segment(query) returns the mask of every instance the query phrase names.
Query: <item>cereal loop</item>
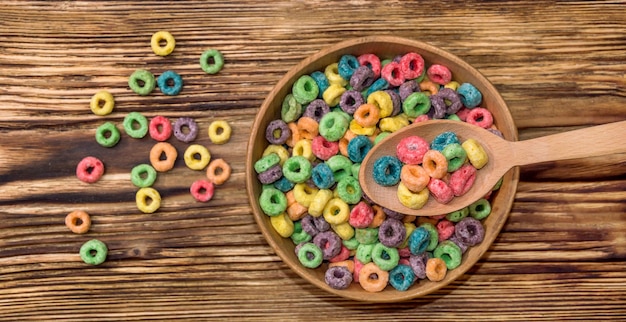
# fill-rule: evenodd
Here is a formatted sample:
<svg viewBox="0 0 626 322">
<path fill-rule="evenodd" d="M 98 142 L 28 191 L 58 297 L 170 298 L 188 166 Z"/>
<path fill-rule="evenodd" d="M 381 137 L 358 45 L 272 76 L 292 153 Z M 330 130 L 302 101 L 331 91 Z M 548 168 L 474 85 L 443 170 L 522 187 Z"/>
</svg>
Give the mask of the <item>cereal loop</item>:
<svg viewBox="0 0 626 322">
<path fill-rule="evenodd" d="M 161 201 L 161 197 L 158 191 L 153 188 L 145 187 L 146 188 L 141 188 L 137 191 L 136 196 L 136 204 L 138 209 L 144 213 L 153 213 L 160 208 Z"/>
<path fill-rule="evenodd" d="M 382 67 L 381 74 L 382 78 L 388 82 L 392 86 L 399 86 L 405 82 L 405 78 L 401 68 L 400 64 L 396 62 L 390 62 Z"/>
<path fill-rule="evenodd" d="M 403 165 L 400 175 L 401 182 L 405 185 L 407 189 L 413 192 L 418 192 L 423 190 L 427 186 L 430 179 L 429 175 L 423 167 L 419 165 L 407 165 Z"/>
<path fill-rule="evenodd" d="M 177 73 L 173 71 L 169 70 L 164 72 L 157 78 L 157 82 L 158 86 L 163 94 L 170 96 L 174 96 L 179 94 L 182 89 L 183 85 L 183 81 L 181 76 Z"/>
<path fill-rule="evenodd" d="M 186 117 L 182 117 L 177 119 L 173 125 L 173 132 L 175 137 L 182 142 L 188 143 L 194 140 L 197 136 L 198 130 L 198 126 L 196 122 L 192 118 Z"/>
<path fill-rule="evenodd" d="M 171 33 L 167 31 L 158 31 L 152 35 L 151 40 L 151 47 L 154 53 L 159 56 L 166 56 L 172 53 L 175 47 L 175 40 Z M 161 42 L 165 42 L 165 46 L 161 46 Z"/>
<path fill-rule="evenodd" d="M 100 116 L 104 116 L 109 114 L 114 110 L 115 103 L 113 95 L 109 92 L 104 90 L 98 92 L 92 96 L 90 103 L 90 108 L 93 113 Z"/>
<path fill-rule="evenodd" d="M 94 183 L 98 181 L 102 176 L 104 172 L 104 165 L 101 160 L 95 157 L 89 156 L 82 159 L 77 166 L 76 171 L 76 175 L 78 179 L 86 183 Z"/>
<path fill-rule="evenodd" d="M 474 139 L 470 138 L 465 141 L 461 145 L 465 151 L 470 162 L 476 169 L 480 169 L 487 164 L 488 160 L 488 156 L 480 143 Z"/>
<path fill-rule="evenodd" d="M 444 85 L 450 82 L 452 78 L 452 75 L 449 69 L 445 66 L 438 64 L 433 64 L 428 68 L 427 73 L 428 78 L 433 82 L 437 84 Z"/>
<path fill-rule="evenodd" d="M 231 168 L 229 164 L 225 160 L 220 158 L 221 159 L 216 159 L 210 162 L 207 168 L 206 173 L 207 179 L 212 182 L 216 185 L 220 185 L 226 182 L 229 178 L 231 174 Z"/>
<path fill-rule="evenodd" d="M 73 232 L 77 234 L 82 234 L 87 233 L 90 228 L 91 224 L 91 220 L 89 214 L 84 211 L 80 210 L 76 210 L 69 213 L 65 218 L 65 225 Z"/>
<path fill-rule="evenodd" d="M 200 202 L 206 202 L 212 199 L 214 194 L 214 186 L 212 182 L 205 180 L 195 180 L 190 187 L 190 193 L 194 199 Z"/>
<path fill-rule="evenodd" d="M 208 135 L 212 143 L 217 144 L 223 144 L 228 142 L 231 136 L 232 131 L 231 127 L 228 122 L 222 120 L 218 120 L 212 122 L 209 127 L 208 131 Z"/>
<path fill-rule="evenodd" d="M 436 150 L 429 150 L 424 154 L 422 166 L 428 175 L 433 178 L 440 179 L 446 175 L 448 171 L 448 163 L 446 157 L 440 152 Z"/>
<path fill-rule="evenodd" d="M 150 71 L 139 69 L 134 72 L 130 75 L 128 82 L 130 88 L 136 93 L 142 96 L 147 96 L 153 91 L 156 86 L 156 81 L 154 76 Z"/>
<path fill-rule="evenodd" d="M 204 51 L 200 58 L 200 62 L 201 68 L 205 73 L 210 74 L 215 74 L 219 72 L 223 68 L 224 62 L 223 56 L 219 50 L 213 49 L 208 50 Z"/>
<path fill-rule="evenodd" d="M 131 136 L 130 137 L 139 139 L 144 137 L 148 132 L 148 122 L 145 116 L 140 113 L 136 112 L 131 112 L 123 119 L 123 127 L 127 135 Z"/>
<path fill-rule="evenodd" d="M 169 119 L 163 116 L 156 116 L 150 120 L 149 127 L 149 134 L 151 138 L 155 140 L 160 142 L 165 141 L 171 136 L 172 132 L 172 127 L 171 123 Z"/>
<path fill-rule="evenodd" d="M 364 265 L 360 270 L 358 275 L 359 277 L 359 282 L 361 286 L 365 291 L 372 292 L 379 292 L 383 290 L 387 285 L 389 277 L 389 273 L 381 269 L 375 264 L 371 262 Z"/>
<path fill-rule="evenodd" d="M 119 141 L 121 137 L 120 132 L 115 125 L 111 122 L 107 122 L 97 127 L 95 137 L 97 143 L 104 147 L 112 147 L 116 145 Z"/>
<path fill-rule="evenodd" d="M 107 245 L 97 239 L 93 239 L 84 243 L 81 247 L 79 253 L 81 258 L 86 264 L 95 265 L 99 265 L 103 263 L 106 259 L 108 251 Z"/>
<path fill-rule="evenodd" d="M 157 177 L 157 173 L 155 169 L 151 166 L 147 164 L 140 164 L 136 166 L 131 170 L 131 182 L 136 186 L 140 188 L 152 186 L 155 181 Z"/>
<path fill-rule="evenodd" d="M 187 167 L 193 170 L 202 170 L 208 165 L 210 161 L 211 155 L 208 149 L 201 145 L 197 144 L 193 144 L 188 146 L 184 153 L 184 160 Z"/>
<path fill-rule="evenodd" d="M 380 114 L 379 110 L 374 104 L 363 104 L 357 108 L 353 115 L 355 122 L 364 127 L 370 127 L 375 126 L 378 122 L 380 118 Z"/>
<path fill-rule="evenodd" d="M 151 148 L 150 153 L 150 162 L 152 166 L 156 171 L 160 172 L 164 172 L 168 171 L 173 168 L 177 157 L 178 156 L 177 151 L 174 146 L 169 143 L 165 142 L 158 142 Z"/>
</svg>

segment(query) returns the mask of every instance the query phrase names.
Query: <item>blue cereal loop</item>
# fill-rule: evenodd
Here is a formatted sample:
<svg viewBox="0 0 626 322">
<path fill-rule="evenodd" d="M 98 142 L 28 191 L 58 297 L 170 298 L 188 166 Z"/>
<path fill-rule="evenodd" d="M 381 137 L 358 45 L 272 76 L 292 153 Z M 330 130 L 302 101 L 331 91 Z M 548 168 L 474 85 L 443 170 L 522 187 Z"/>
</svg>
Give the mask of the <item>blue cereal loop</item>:
<svg viewBox="0 0 626 322">
<path fill-rule="evenodd" d="M 352 55 L 343 55 L 340 59 L 338 65 L 338 74 L 346 80 L 350 80 L 354 72 L 360 65 L 357 58 Z"/>
<path fill-rule="evenodd" d="M 323 92 L 327 90 L 330 85 L 328 80 L 324 73 L 320 71 L 315 71 L 310 75 L 314 80 L 318 86 L 319 89 L 318 98 L 323 98 Z"/>
<path fill-rule="evenodd" d="M 430 232 L 426 228 L 422 227 L 418 227 L 413 231 L 409 237 L 408 242 L 408 246 L 411 253 L 415 255 L 418 255 L 426 251 L 431 241 L 430 238 Z"/>
<path fill-rule="evenodd" d="M 480 91 L 470 83 L 462 83 L 457 90 L 457 91 L 464 106 L 468 108 L 472 108 L 477 106 L 481 103 L 482 99 L 482 95 Z"/>
<path fill-rule="evenodd" d="M 380 185 L 385 186 L 392 186 L 396 184 L 400 181 L 400 177 L 401 169 L 403 165 L 401 161 L 397 158 L 392 156 L 383 156 L 375 161 L 373 168 L 373 177 L 376 182 Z"/>
<path fill-rule="evenodd" d="M 321 189 L 327 189 L 333 186 L 335 183 L 333 172 L 329 166 L 325 163 L 318 163 L 313 169 L 311 178 L 316 186 Z"/>
<path fill-rule="evenodd" d="M 439 151 L 443 151 L 443 150 L 447 145 L 455 143 L 459 144 L 460 143 L 455 133 L 453 132 L 447 131 L 449 132 L 444 132 L 440 134 L 433 139 L 431 143 L 431 149 Z"/>
<path fill-rule="evenodd" d="M 373 145 L 367 136 L 359 135 L 350 140 L 347 147 L 348 155 L 351 161 L 357 163 L 362 162 L 365 157 L 372 147 Z"/>
<path fill-rule="evenodd" d="M 290 190 L 292 190 L 295 185 L 295 184 L 283 176 L 272 184 L 277 189 L 285 193 L 289 191 Z"/>
<path fill-rule="evenodd" d="M 389 284 L 397 290 L 400 291 L 405 291 L 411 287 L 416 280 L 416 276 L 411 267 L 407 265 L 399 264 L 389 272 Z"/>
<path fill-rule="evenodd" d="M 384 90 L 388 88 L 389 87 L 389 83 L 383 78 L 379 78 L 366 90 L 364 95 L 365 99 L 372 93 L 380 90 Z"/>
<path fill-rule="evenodd" d="M 157 80 L 158 86 L 162 93 L 166 95 L 173 96 L 179 94 L 183 86 L 183 81 L 180 75 L 173 71 L 169 70 L 159 76 Z M 167 84 L 170 80 L 174 84 L 172 85 Z"/>
</svg>

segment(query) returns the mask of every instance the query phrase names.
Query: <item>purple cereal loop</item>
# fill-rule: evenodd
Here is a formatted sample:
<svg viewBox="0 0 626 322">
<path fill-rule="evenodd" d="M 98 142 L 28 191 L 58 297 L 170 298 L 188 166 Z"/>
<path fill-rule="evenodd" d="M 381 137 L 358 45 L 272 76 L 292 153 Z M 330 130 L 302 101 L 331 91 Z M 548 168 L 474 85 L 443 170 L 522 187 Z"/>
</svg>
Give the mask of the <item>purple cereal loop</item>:
<svg viewBox="0 0 626 322">
<path fill-rule="evenodd" d="M 362 91 L 371 85 L 376 80 L 375 75 L 373 71 L 369 67 L 365 66 L 360 66 L 355 70 L 350 79 L 350 84 L 354 90 L 358 91 Z"/>
<path fill-rule="evenodd" d="M 324 232 L 330 230 L 331 228 L 330 224 L 325 220 L 323 216 L 318 216 L 320 217 L 314 217 L 314 223 L 319 232 Z"/>
<path fill-rule="evenodd" d="M 276 164 L 265 171 L 258 174 L 257 176 L 259 181 L 263 184 L 269 184 L 273 183 L 279 179 L 283 176 L 282 169 L 283 168 L 279 165 L 281 164 Z"/>
<path fill-rule="evenodd" d="M 449 88 L 442 88 L 438 93 L 430 96 L 431 102 L 431 107 L 435 110 L 433 118 L 443 118 L 447 115 L 454 114 L 460 110 L 463 106 L 458 93 L 453 90 Z M 446 101 L 450 101 L 450 105 L 446 105 Z"/>
<path fill-rule="evenodd" d="M 285 143 L 292 135 L 291 131 L 286 123 L 281 119 L 277 119 L 270 122 L 266 128 L 265 135 L 266 140 L 271 144 L 277 145 L 281 145 Z M 275 136 L 276 131 L 280 131 L 279 137 Z"/>
<path fill-rule="evenodd" d="M 401 113 L 402 111 L 402 100 L 400 96 L 396 91 L 387 89 L 389 90 L 383 90 L 390 95 L 392 102 L 393 106 L 391 115 L 389 116 L 395 116 Z"/>
<path fill-rule="evenodd" d="M 504 137 L 501 131 L 497 130 L 498 129 L 489 128 L 486 130 L 502 138 L 504 138 Z"/>
<path fill-rule="evenodd" d="M 402 101 L 404 101 L 407 97 L 413 93 L 418 92 L 420 92 L 420 88 L 418 83 L 414 80 L 409 80 L 400 85 L 398 89 L 398 93 Z"/>
<path fill-rule="evenodd" d="M 384 207 L 382 207 L 383 212 L 389 217 L 397 220 L 401 220 L 403 219 L 405 215 L 403 214 L 392 210 Z"/>
<path fill-rule="evenodd" d="M 315 237 L 320 231 L 316 226 L 314 217 L 310 215 L 305 215 L 301 220 L 301 226 L 303 230 L 304 231 L 308 234 L 313 237 Z"/>
<path fill-rule="evenodd" d="M 346 90 L 341 96 L 339 104 L 341 109 L 345 112 L 352 115 L 356 110 L 360 106 L 365 103 L 365 101 L 361 92 L 354 90 Z"/>
<path fill-rule="evenodd" d="M 452 235 L 448 240 L 452 242 L 458 246 L 461 250 L 462 255 L 469 247 L 468 245 L 464 243 L 455 236 L 457 235 Z"/>
<path fill-rule="evenodd" d="M 192 118 L 186 117 L 182 117 L 177 119 L 173 125 L 173 133 L 177 139 L 183 142 L 188 143 L 192 141 L 196 138 L 198 131 L 198 126 L 196 122 Z M 188 133 L 184 133 L 183 128 L 188 127 Z"/>
<path fill-rule="evenodd" d="M 330 108 L 323 99 L 318 98 L 309 103 L 304 110 L 303 116 L 309 117 L 315 120 L 315 122 L 319 123 L 323 116 L 330 112 Z"/>
<path fill-rule="evenodd" d="M 430 257 L 428 252 L 423 252 L 418 255 L 414 255 L 412 254 L 409 258 L 409 264 L 416 276 L 420 279 L 425 279 L 426 277 L 426 264 L 428 260 Z"/>
<path fill-rule="evenodd" d="M 459 241 L 468 245 L 469 246 L 473 246 L 483 241 L 485 231 L 483 226 L 481 222 L 471 217 L 464 218 L 455 225 L 455 235 Z"/>
<path fill-rule="evenodd" d="M 399 63 L 401 60 L 403 56 L 404 55 L 398 55 L 393 58 L 393 62 Z"/>
<path fill-rule="evenodd" d="M 369 197 L 363 192 L 362 193 L 362 197 L 367 203 L 371 205 L 372 203 L 373 205 L 373 200 Z"/>
<path fill-rule="evenodd" d="M 397 247 L 402 244 L 406 236 L 406 229 L 403 223 L 399 220 L 392 218 L 387 217 L 382 223 L 379 228 L 378 233 L 378 238 L 380 242 L 384 245 L 388 247 Z"/>
<path fill-rule="evenodd" d="M 335 266 L 329 267 L 325 274 L 325 282 L 331 287 L 335 289 L 345 289 L 349 287 L 353 280 L 353 276 L 348 269 L 344 266 Z"/>
<path fill-rule="evenodd" d="M 328 260 L 338 255 L 341 250 L 342 242 L 338 235 L 331 231 L 325 231 L 317 234 L 313 239 L 313 243 L 319 247 L 322 251 L 324 260 Z"/>
</svg>

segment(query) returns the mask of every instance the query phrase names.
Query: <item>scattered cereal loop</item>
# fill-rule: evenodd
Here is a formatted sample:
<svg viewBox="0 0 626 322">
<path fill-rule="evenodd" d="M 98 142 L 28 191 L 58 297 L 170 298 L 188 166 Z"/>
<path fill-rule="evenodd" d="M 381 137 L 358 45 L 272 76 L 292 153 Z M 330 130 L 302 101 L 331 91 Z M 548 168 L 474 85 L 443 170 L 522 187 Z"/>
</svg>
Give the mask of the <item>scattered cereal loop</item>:
<svg viewBox="0 0 626 322">
<path fill-rule="evenodd" d="M 65 225 L 73 232 L 77 234 L 83 234 L 87 233 L 90 228 L 91 224 L 91 220 L 89 214 L 84 211 L 80 210 L 76 210 L 69 213 L 65 218 Z"/>
<path fill-rule="evenodd" d="M 106 259 L 108 251 L 106 244 L 96 239 L 92 239 L 84 243 L 81 247 L 79 253 L 81 258 L 86 264 L 95 265 L 99 265 L 103 263 Z"/>
<path fill-rule="evenodd" d="M 93 113 L 100 116 L 104 116 L 109 114 L 114 110 L 115 103 L 113 95 L 109 92 L 104 90 L 98 92 L 92 96 L 90 103 L 90 108 Z"/>
<path fill-rule="evenodd" d="M 76 171 L 76 175 L 78 179 L 86 183 L 94 183 L 98 181 L 102 176 L 104 172 L 104 165 L 101 160 L 93 156 L 89 156 L 82 159 L 77 166 Z"/>
<path fill-rule="evenodd" d="M 172 53 L 175 47 L 175 40 L 171 33 L 167 31 L 158 31 L 152 35 L 151 40 L 151 47 L 154 53 L 159 56 L 166 56 Z M 165 42 L 164 46 L 161 45 L 161 42 Z"/>
</svg>

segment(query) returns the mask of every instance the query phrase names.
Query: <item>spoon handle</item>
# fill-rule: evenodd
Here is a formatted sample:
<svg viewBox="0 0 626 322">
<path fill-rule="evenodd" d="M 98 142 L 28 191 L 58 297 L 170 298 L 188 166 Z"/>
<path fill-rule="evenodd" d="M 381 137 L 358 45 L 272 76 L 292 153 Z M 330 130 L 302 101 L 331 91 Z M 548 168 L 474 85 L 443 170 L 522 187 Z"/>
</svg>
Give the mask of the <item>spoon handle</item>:
<svg viewBox="0 0 626 322">
<path fill-rule="evenodd" d="M 626 152 L 626 121 L 620 121 L 556 134 L 523 141 L 512 142 L 513 146 L 514 155 L 511 161 L 517 165 L 525 165 L 550 161 L 571 159 L 598 156 L 616 153 L 622 153 Z"/>
</svg>

